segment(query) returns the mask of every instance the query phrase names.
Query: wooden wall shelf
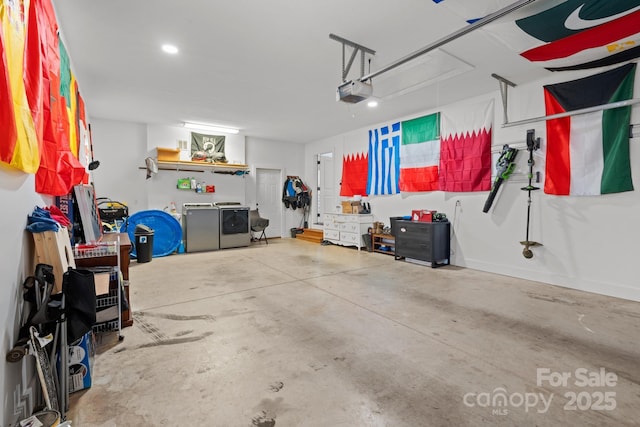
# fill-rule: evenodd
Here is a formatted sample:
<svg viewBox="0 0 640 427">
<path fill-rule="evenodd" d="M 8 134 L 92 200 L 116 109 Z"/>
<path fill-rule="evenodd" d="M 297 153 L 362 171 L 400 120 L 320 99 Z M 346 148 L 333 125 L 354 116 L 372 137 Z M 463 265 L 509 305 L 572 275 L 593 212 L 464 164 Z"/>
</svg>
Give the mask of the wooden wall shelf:
<svg viewBox="0 0 640 427">
<path fill-rule="evenodd" d="M 158 170 L 186 171 L 195 172 L 210 172 L 242 176 L 249 173 L 249 166 L 245 164 L 215 163 L 183 161 L 162 161 L 158 160 L 157 162 Z M 146 167 L 139 167 L 139 169 L 146 170 Z"/>
</svg>

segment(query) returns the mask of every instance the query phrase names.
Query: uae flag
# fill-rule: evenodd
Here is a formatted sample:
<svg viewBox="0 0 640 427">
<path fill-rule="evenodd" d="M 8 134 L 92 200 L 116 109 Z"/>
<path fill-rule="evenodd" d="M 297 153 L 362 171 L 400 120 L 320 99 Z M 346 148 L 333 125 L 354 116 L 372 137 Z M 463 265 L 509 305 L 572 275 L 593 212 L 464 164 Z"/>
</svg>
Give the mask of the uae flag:
<svg viewBox="0 0 640 427">
<path fill-rule="evenodd" d="M 612 109 L 555 119 L 547 121 L 546 175 L 544 189 L 545 193 L 557 195 L 595 195 L 621 192 L 633 190 L 629 152 L 629 131 L 631 106 Z M 603 73 L 581 79 L 544 87 L 546 115 L 552 115 L 625 100 L 632 98 L 636 64 L 632 63 Z"/>
<path fill-rule="evenodd" d="M 400 179 L 399 183 L 400 191 L 409 192 L 433 191 L 439 189 L 438 165 L 440 160 L 440 113 L 401 122 L 402 134 L 400 149 Z"/>
<path fill-rule="evenodd" d="M 440 158 L 439 182 L 441 191 L 460 192 L 487 191 L 491 189 L 491 146 L 494 103 L 492 99 L 489 103 L 473 106 L 453 107 L 442 112 Z"/>
</svg>

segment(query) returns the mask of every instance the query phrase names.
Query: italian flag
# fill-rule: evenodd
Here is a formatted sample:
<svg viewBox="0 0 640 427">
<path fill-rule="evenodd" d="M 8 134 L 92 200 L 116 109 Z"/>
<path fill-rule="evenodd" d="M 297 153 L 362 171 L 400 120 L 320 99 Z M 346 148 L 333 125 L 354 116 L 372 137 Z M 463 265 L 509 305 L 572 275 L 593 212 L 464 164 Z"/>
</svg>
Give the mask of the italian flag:
<svg viewBox="0 0 640 427">
<path fill-rule="evenodd" d="M 440 113 L 436 113 L 429 115 L 401 122 L 402 133 L 400 149 L 400 172 L 399 185 L 400 191 L 409 192 L 433 191 L 439 189 L 439 183 L 438 166 L 440 158 Z"/>
<path fill-rule="evenodd" d="M 633 191 L 629 151 L 629 131 L 631 106 L 566 117 L 547 121 L 546 172 L 544 190 L 546 194 L 563 195 L 596 195 L 629 191 Z M 632 98 L 636 64 L 632 63 L 609 71 L 581 79 L 544 87 L 546 114 L 550 115 L 582 109 L 625 100 Z"/>
</svg>

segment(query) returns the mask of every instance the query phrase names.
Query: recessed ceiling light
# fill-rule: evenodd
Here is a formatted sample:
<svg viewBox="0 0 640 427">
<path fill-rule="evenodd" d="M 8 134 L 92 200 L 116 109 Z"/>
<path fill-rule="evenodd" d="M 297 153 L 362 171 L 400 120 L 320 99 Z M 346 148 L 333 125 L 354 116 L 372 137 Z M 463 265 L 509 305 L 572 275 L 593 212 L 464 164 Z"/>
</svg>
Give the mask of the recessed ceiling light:
<svg viewBox="0 0 640 427">
<path fill-rule="evenodd" d="M 370 100 L 367 104 L 368 107 L 373 108 L 378 106 L 378 102 L 374 100 Z"/>
<path fill-rule="evenodd" d="M 162 45 L 162 50 L 167 53 L 172 54 L 177 54 L 178 52 L 178 48 L 175 46 L 169 44 L 166 44 Z"/>
</svg>

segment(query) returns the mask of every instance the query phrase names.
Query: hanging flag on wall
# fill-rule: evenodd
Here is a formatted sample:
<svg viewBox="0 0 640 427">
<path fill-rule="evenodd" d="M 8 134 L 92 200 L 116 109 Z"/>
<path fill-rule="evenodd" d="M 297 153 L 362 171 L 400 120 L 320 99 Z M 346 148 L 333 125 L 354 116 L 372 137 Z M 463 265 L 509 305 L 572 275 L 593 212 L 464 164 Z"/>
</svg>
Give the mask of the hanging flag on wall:
<svg viewBox="0 0 640 427">
<path fill-rule="evenodd" d="M 595 195 L 629 191 L 633 190 L 629 151 L 629 131 L 631 106 L 556 119 L 547 121 L 546 172 L 544 190 L 546 194 L 565 195 Z M 603 73 L 581 79 L 553 85 L 544 86 L 546 114 L 550 115 L 631 99 L 633 92 L 636 64 L 632 63 Z"/>
<path fill-rule="evenodd" d="M 406 121 L 401 122 L 402 135 L 400 149 L 400 170 L 399 185 L 400 191 L 407 192 L 433 191 L 439 189 L 438 167 L 440 159 L 440 113 L 429 115 Z"/>
<path fill-rule="evenodd" d="M 511 22 L 493 23 L 483 28 L 525 58 L 552 71 L 587 69 L 611 65 L 628 61 L 640 56 L 640 0 L 568 0 L 551 7 L 546 7 L 541 11 L 539 5 L 524 8 L 508 16 L 512 17 Z"/>
<path fill-rule="evenodd" d="M 31 112 L 37 139 L 40 149 L 42 148 L 43 126 L 43 61 L 41 45 L 41 20 L 39 16 L 39 6 L 40 0 L 30 0 L 29 5 L 24 51 L 24 74 L 25 90 L 27 99 Z"/>
<path fill-rule="evenodd" d="M 73 186 L 87 181 L 87 173 L 84 167 L 77 158 L 78 152 L 76 125 L 76 104 L 74 100 L 77 96 L 75 89 L 74 78 L 69 67 L 69 62 L 66 51 L 62 42 L 54 32 L 57 26 L 46 26 L 47 30 L 43 36 L 43 49 L 46 65 L 45 79 L 48 83 L 45 88 L 44 107 L 44 117 L 43 150 L 40 167 L 36 174 L 35 187 L 37 193 L 59 196 L 65 195 L 71 192 Z M 46 21 L 56 20 L 49 0 L 42 0 L 43 9 L 42 14 Z"/>
<path fill-rule="evenodd" d="M 6 65 L 6 69 L 9 79 L 13 112 L 14 116 L 13 121 L 16 133 L 16 139 L 1 151 L 2 156 L 0 160 L 14 167 L 27 173 L 36 173 L 40 162 L 40 149 L 31 111 L 25 88 L 25 34 L 29 8 L 25 8 L 25 0 L 17 0 L 9 2 L 3 2 L 0 8 L 0 29 L 3 33 L 3 46 L 2 55 Z"/>
<path fill-rule="evenodd" d="M 85 114 L 78 111 L 77 87 L 64 46 L 59 42 L 58 28 L 51 0 L 14 0 L 0 2 L 0 119 L 0 160 L 26 173 L 35 173 L 35 189 L 38 193 L 52 195 L 67 195 L 75 184 L 88 181 L 85 167 L 77 159 L 80 133 L 79 118 Z"/>
<path fill-rule="evenodd" d="M 459 192 L 488 191 L 491 187 L 491 149 L 494 102 L 492 99 L 489 103 L 471 107 L 466 106 L 442 111 L 440 161 L 439 182 L 441 191 Z"/>
<path fill-rule="evenodd" d="M 0 132 L 0 161 L 6 163 L 10 163 L 13 157 L 13 152 L 17 139 L 17 134 L 13 103 L 11 93 L 11 89 L 9 71 L 5 55 L 4 40 L 4 31 L 0 31 L 0 123 L 2 127 L 2 132 Z M 4 12 L 0 12 L 0 19 L 3 19 Z"/>
<path fill-rule="evenodd" d="M 362 154 L 358 153 L 356 155 L 350 154 L 343 157 L 342 179 L 341 182 L 340 196 L 351 197 L 355 195 L 367 195 L 368 161 L 368 155 L 365 153 Z"/>
<path fill-rule="evenodd" d="M 367 195 L 375 195 L 396 194 L 400 192 L 399 187 L 399 170 L 400 156 L 399 156 L 401 132 L 401 124 L 399 122 L 384 126 L 377 129 L 369 130 L 369 162 L 367 188 Z"/>
<path fill-rule="evenodd" d="M 552 71 L 587 69 L 617 64 L 640 57 L 640 0 L 566 0 L 526 6 L 493 23 L 487 25 L 480 30 L 491 34 L 507 46 L 525 58 Z M 470 24 L 513 3 L 513 0 L 490 0 L 481 2 L 476 0 L 432 0 L 437 4 L 459 16 Z"/>
</svg>

